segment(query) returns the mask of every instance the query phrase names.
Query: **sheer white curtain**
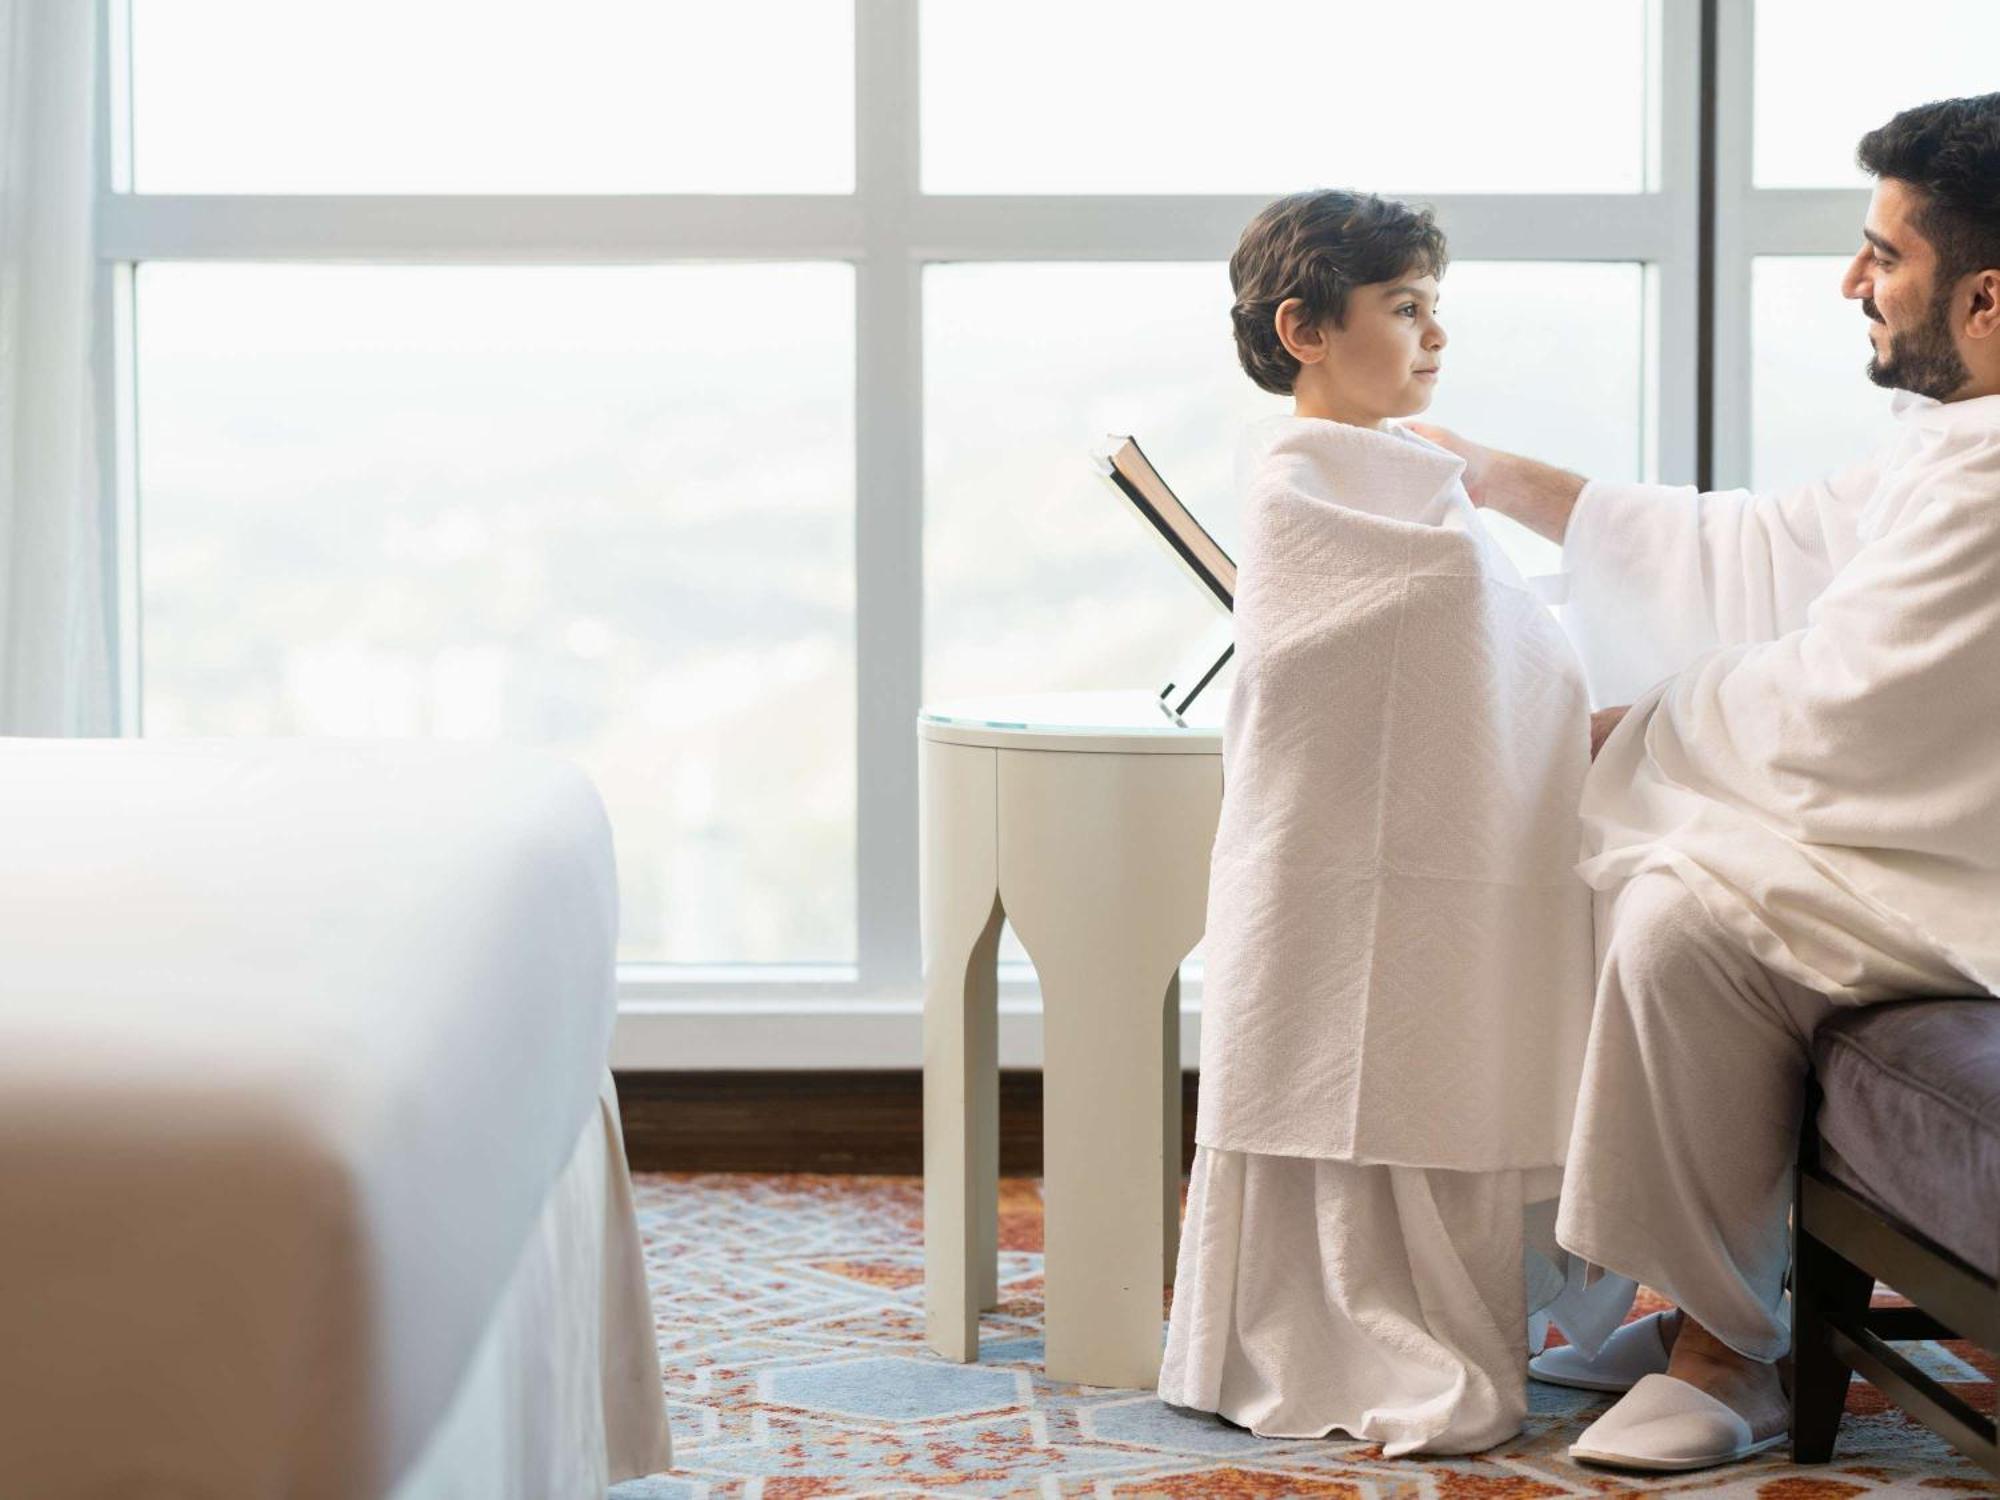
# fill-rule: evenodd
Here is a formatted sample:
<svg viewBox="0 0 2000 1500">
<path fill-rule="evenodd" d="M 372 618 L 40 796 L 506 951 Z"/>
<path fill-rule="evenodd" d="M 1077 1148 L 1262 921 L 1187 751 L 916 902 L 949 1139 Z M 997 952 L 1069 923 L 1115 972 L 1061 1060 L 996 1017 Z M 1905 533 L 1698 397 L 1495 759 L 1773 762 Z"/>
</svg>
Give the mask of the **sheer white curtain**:
<svg viewBox="0 0 2000 1500">
<path fill-rule="evenodd" d="M 93 200 L 95 0 L 0 0 L 0 314 L 0 734 L 71 735 L 110 733 L 115 723 L 106 620 L 108 574 L 103 555 L 92 373 Z"/>
</svg>

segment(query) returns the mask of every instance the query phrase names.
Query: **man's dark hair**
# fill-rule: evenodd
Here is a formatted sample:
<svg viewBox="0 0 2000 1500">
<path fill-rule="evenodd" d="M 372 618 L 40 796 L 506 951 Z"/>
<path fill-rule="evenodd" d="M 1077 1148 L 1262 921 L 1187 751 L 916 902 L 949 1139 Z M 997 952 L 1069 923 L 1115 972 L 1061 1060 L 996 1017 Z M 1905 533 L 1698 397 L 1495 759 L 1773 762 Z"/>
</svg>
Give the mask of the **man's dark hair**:
<svg viewBox="0 0 2000 1500">
<path fill-rule="evenodd" d="M 1327 189 L 1296 193 L 1276 200 L 1262 209 L 1245 229 L 1228 266 L 1235 300 L 1231 313 L 1239 359 L 1253 382 L 1277 394 L 1291 393 L 1300 366 L 1277 339 L 1274 320 L 1276 310 L 1287 298 L 1301 298 L 1314 324 L 1329 319 L 1343 328 L 1351 289 L 1404 276 L 1442 275 L 1448 260 L 1444 238 L 1428 208 L 1420 209 L 1374 195 Z"/>
<path fill-rule="evenodd" d="M 2000 265 L 2000 92 L 1941 100 L 1909 108 L 1862 138 L 1855 152 L 1859 166 L 1876 177 L 1896 179 L 1922 191 L 1922 205 L 1913 222 L 1937 254 L 1935 286 L 1940 295 L 1966 273 Z"/>
</svg>

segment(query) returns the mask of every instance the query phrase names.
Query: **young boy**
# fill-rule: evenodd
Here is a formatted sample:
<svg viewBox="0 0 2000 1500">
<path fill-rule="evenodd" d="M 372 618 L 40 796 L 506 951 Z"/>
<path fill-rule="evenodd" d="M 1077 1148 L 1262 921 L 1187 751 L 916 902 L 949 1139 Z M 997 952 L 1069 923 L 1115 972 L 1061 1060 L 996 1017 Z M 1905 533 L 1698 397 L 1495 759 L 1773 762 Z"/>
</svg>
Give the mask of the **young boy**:
<svg viewBox="0 0 2000 1500">
<path fill-rule="evenodd" d="M 1574 875 L 1589 710 L 1579 667 L 1555 621 L 1483 529 L 1460 480 L 1464 461 L 1396 422 L 1429 407 L 1447 341 L 1436 310 L 1446 244 L 1428 213 L 1370 195 L 1321 190 L 1277 200 L 1252 220 L 1231 262 L 1237 353 L 1254 382 L 1294 398 L 1294 414 L 1257 424 L 1249 437 L 1235 629 L 1239 670 L 1223 726 L 1224 805 L 1211 860 L 1197 1148 L 1159 1395 L 1273 1437 L 1316 1437 L 1338 1429 L 1397 1454 L 1474 1452 L 1516 1435 L 1526 1414 L 1526 1361 L 1550 1322 L 1593 1351 L 1622 1319 L 1637 1289 L 1615 1275 L 1592 1281 L 1553 1241 L 1553 1217 L 1590 1016 L 1593 958 L 1589 892 Z"/>
</svg>

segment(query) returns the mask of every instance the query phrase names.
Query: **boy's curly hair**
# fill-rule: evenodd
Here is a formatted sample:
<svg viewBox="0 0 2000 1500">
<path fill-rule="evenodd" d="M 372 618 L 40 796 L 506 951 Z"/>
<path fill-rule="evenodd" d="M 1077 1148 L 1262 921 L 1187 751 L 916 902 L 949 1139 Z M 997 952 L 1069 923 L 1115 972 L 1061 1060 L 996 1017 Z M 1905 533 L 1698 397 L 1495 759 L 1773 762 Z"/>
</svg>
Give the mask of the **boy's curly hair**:
<svg viewBox="0 0 2000 1500">
<path fill-rule="evenodd" d="M 1235 301 L 1231 311 L 1238 356 L 1246 372 L 1257 385 L 1276 394 L 1290 394 L 1300 366 L 1277 339 L 1275 311 L 1287 298 L 1300 297 L 1314 323 L 1330 318 L 1343 328 L 1349 293 L 1356 286 L 1388 281 L 1403 274 L 1442 276 L 1448 261 L 1445 240 L 1428 208 L 1419 209 L 1375 195 L 1324 189 L 1287 195 L 1264 207 L 1245 229 L 1228 266 Z"/>
</svg>

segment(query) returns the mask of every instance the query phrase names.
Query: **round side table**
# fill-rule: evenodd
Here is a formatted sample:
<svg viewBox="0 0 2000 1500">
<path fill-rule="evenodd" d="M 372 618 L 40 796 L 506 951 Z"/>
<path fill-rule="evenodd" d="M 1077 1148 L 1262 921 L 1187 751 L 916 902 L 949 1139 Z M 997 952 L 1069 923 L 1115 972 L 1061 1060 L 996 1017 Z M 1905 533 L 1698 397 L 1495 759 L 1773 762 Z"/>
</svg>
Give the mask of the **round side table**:
<svg viewBox="0 0 2000 1500">
<path fill-rule="evenodd" d="M 979 1310 L 997 1306 L 997 947 L 1004 915 L 1035 965 L 1043 994 L 1046 1370 L 1052 1378 L 1113 1387 L 1151 1387 L 1161 1361 L 1162 1289 L 1176 1265 L 1180 1172 L 1179 965 L 1204 931 L 1209 859 L 1221 803 L 1221 729 L 1214 723 L 1174 726 L 1148 692 L 1060 694 L 933 703 L 919 715 L 924 1009 L 924 1144 L 927 1343 L 955 1361 L 977 1360 Z"/>
</svg>

